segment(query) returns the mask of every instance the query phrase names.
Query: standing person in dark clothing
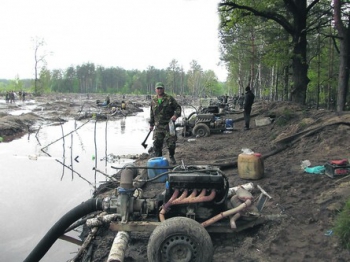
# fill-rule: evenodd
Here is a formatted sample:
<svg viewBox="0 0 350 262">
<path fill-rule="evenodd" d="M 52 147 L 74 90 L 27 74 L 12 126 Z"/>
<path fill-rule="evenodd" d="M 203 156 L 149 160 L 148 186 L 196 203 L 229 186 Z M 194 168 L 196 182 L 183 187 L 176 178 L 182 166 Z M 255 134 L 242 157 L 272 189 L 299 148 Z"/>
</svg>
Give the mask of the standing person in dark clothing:
<svg viewBox="0 0 350 262">
<path fill-rule="evenodd" d="M 8 103 L 9 103 L 10 98 L 10 94 L 7 90 L 5 98 L 7 104 Z"/>
<path fill-rule="evenodd" d="M 106 98 L 106 99 L 103 105 L 109 105 L 110 103 L 110 99 L 109 94 Z"/>
<path fill-rule="evenodd" d="M 153 145 L 156 157 L 162 156 L 163 143 L 165 139 L 169 152 L 169 156 L 171 164 L 176 164 L 175 157 L 174 159 L 177 138 L 176 134 L 172 136 L 169 131 L 169 120 L 175 122 L 177 118 L 181 116 L 181 106 L 177 102 L 172 96 L 168 95 L 164 92 L 164 83 L 158 82 L 155 87 L 156 89 L 156 95 L 152 98 L 150 112 L 150 130 L 154 130 L 153 138 L 154 140 Z"/>
<path fill-rule="evenodd" d="M 236 109 L 237 101 L 238 101 L 238 97 L 239 96 L 235 95 L 233 97 L 233 108 Z"/>
<path fill-rule="evenodd" d="M 252 92 L 249 85 L 245 88 L 246 94 L 245 92 L 244 103 L 244 114 L 245 126 L 244 130 L 249 130 L 250 120 L 250 115 L 252 107 L 252 105 L 254 102 L 255 95 Z"/>
</svg>

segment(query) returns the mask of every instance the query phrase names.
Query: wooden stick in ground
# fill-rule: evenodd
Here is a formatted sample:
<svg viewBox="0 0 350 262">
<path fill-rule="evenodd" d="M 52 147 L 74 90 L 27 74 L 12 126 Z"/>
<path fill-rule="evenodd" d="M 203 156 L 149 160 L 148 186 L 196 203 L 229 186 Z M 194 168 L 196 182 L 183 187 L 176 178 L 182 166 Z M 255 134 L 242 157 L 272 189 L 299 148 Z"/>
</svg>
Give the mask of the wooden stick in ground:
<svg viewBox="0 0 350 262">
<path fill-rule="evenodd" d="M 91 182 L 90 182 L 86 179 L 83 177 L 78 173 L 72 169 L 68 166 L 63 163 L 57 159 L 54 160 L 58 162 L 61 164 L 65 167 L 71 170 L 75 173 L 82 179 L 88 183 L 89 185 L 93 186 Z"/>
<path fill-rule="evenodd" d="M 84 123 L 80 126 L 76 128 L 72 131 L 68 133 L 65 135 L 63 136 L 65 137 L 69 135 L 74 132 L 75 132 L 86 124 L 90 122 L 90 120 L 88 120 L 88 121 Z M 62 137 L 58 139 L 45 146 L 42 148 L 41 149 L 42 152 L 46 154 L 48 154 L 48 153 L 44 151 L 44 149 L 55 143 L 60 140 L 64 138 Z"/>
<path fill-rule="evenodd" d="M 89 245 L 93 239 L 94 239 L 97 232 L 99 228 L 100 227 L 93 227 L 90 231 L 89 235 L 88 235 L 84 241 L 84 242 L 81 246 L 81 247 L 78 252 L 76 256 L 71 260 L 68 262 L 74 262 L 78 260 L 83 253 L 84 252 L 88 252 L 86 251 Z M 107 212 L 102 212 L 96 217 L 101 217 L 107 214 L 105 213 Z"/>
<path fill-rule="evenodd" d="M 79 250 L 77 254 L 70 262 L 75 262 L 83 253 L 89 245 L 90 243 L 94 238 L 96 233 L 97 233 L 98 229 L 98 227 L 93 227 L 91 231 L 88 236 L 85 240 L 83 244 Z"/>
<path fill-rule="evenodd" d="M 93 166 L 93 170 L 94 170 L 103 175 L 107 177 L 112 181 L 118 182 L 119 181 L 115 178 L 111 176 L 110 176 L 107 174 L 99 170 L 94 167 Z"/>
</svg>

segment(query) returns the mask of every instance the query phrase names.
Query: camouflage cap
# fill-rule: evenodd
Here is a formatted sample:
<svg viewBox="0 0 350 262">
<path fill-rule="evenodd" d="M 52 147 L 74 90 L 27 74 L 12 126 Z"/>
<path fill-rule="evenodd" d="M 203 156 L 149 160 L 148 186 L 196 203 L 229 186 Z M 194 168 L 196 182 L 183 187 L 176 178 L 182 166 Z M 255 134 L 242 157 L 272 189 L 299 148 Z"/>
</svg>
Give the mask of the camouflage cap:
<svg viewBox="0 0 350 262">
<path fill-rule="evenodd" d="M 155 86 L 155 88 L 164 88 L 164 84 L 161 82 L 157 82 Z"/>
</svg>

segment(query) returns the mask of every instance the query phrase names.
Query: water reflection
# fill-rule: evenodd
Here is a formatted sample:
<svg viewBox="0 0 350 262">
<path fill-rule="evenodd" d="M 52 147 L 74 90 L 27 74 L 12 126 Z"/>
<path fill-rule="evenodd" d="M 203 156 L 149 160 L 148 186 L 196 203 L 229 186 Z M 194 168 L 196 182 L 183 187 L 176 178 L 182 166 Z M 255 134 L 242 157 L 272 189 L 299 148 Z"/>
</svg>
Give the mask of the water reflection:
<svg viewBox="0 0 350 262">
<path fill-rule="evenodd" d="M 22 261 L 52 226 L 68 211 L 92 196 L 93 189 L 101 182 L 106 181 L 106 176 L 97 171 L 110 175 L 114 174 L 116 170 L 112 169 L 107 157 L 112 153 L 116 155 L 139 154 L 148 152 L 140 145 L 148 131 L 148 124 L 146 120 L 148 113 L 147 108 L 144 112 L 136 116 L 123 118 L 116 121 L 99 122 L 89 121 L 88 123 L 72 121 L 56 126 L 41 126 L 37 132 L 8 143 L 1 143 L 0 160 L 1 169 L 0 184 L 0 207 L 7 216 L 0 216 L 0 224 L 5 225 L 1 230 L 0 261 Z M 74 256 L 70 252 L 76 252 L 79 247 L 59 239 L 41 261 L 64 261 Z M 113 166 L 123 165 L 132 160 L 120 158 Z"/>
<path fill-rule="evenodd" d="M 42 126 L 35 132 L 9 143 L 1 143 L 0 158 L 1 173 L 0 180 L 0 207 L 4 215 L 0 217 L 0 223 L 7 226 L 1 226 L 0 261 L 22 261 L 27 256 L 46 233 L 65 213 L 91 197 L 95 186 L 107 180 L 106 175 L 112 175 L 117 171 L 110 166 L 122 166 L 132 161 L 130 159 L 118 158 L 111 160 L 112 156 L 147 153 L 148 148 L 144 148 L 141 144 L 150 129 L 147 120 L 150 110 L 144 107 L 144 112 L 132 117 L 126 117 L 113 121 L 89 121 L 85 122 L 72 120 L 57 126 Z M 41 261 L 65 261 L 75 256 L 71 252 L 77 252 L 79 247 L 58 239 Z M 67 235 L 76 237 L 77 233 L 71 232 Z M 148 139 L 149 148 L 152 140 Z"/>
<path fill-rule="evenodd" d="M 122 118 L 120 123 L 121 129 L 121 133 L 124 134 L 125 132 L 125 124 L 126 126 L 125 122 L 125 118 L 126 117 Z"/>
</svg>

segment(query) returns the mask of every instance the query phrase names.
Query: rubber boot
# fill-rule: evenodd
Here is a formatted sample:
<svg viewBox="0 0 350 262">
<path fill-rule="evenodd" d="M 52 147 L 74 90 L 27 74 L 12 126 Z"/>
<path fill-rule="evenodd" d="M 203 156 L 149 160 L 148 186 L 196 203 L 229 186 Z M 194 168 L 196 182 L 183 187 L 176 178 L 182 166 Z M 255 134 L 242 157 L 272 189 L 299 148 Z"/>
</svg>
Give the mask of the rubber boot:
<svg viewBox="0 0 350 262">
<path fill-rule="evenodd" d="M 174 157 L 175 151 L 175 149 L 169 149 L 169 153 L 170 163 L 173 165 L 177 164 L 176 163 L 176 161 Z"/>
<path fill-rule="evenodd" d="M 162 155 L 162 150 L 156 149 L 155 150 L 155 157 L 161 157 Z"/>
</svg>

